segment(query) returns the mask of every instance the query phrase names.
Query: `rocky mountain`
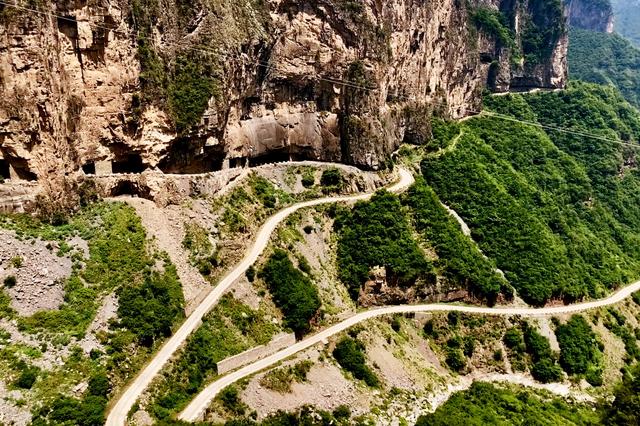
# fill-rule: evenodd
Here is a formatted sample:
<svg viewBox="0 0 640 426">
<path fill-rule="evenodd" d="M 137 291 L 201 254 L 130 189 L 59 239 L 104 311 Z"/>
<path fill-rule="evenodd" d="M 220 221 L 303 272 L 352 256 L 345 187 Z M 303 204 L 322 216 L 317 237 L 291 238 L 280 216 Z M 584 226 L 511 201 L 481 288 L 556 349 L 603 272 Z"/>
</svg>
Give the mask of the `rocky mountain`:
<svg viewBox="0 0 640 426">
<path fill-rule="evenodd" d="M 568 10 L 568 23 L 572 27 L 599 32 L 612 33 L 614 30 L 614 11 L 610 0 L 565 0 L 566 6 Z"/>
<path fill-rule="evenodd" d="M 155 167 L 166 173 L 196 173 L 291 158 L 341 161 L 372 169 L 382 168 L 399 143 L 428 137 L 429 130 L 424 117 L 434 110 L 449 117 L 462 117 L 480 108 L 481 92 L 487 87 L 496 91 L 534 87 L 557 88 L 565 85 L 567 40 L 564 13 L 560 0 L 497 0 L 464 2 L 459 0 L 325 0 L 303 1 L 279 0 L 60 0 L 19 2 L 16 6 L 0 5 L 0 168 L 5 178 L 38 179 L 53 187 L 80 173 L 138 172 Z"/>
</svg>

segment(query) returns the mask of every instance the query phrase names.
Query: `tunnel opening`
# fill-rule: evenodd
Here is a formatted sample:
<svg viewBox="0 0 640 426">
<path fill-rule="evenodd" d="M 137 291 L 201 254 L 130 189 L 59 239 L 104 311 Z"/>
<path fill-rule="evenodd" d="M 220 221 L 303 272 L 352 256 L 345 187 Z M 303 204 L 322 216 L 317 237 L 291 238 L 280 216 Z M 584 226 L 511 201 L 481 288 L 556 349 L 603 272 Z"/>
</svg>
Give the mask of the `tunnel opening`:
<svg viewBox="0 0 640 426">
<path fill-rule="evenodd" d="M 229 167 L 232 168 L 239 168 L 246 167 L 247 165 L 247 157 L 238 157 L 234 158 L 229 158 Z"/>
<path fill-rule="evenodd" d="M 291 161 L 291 157 L 288 151 L 272 151 L 259 156 L 253 157 L 249 159 L 249 165 L 252 167 L 274 163 L 280 163 L 287 162 Z"/>
<path fill-rule="evenodd" d="M 95 175 L 96 173 L 96 166 L 94 162 L 90 162 L 81 166 L 82 169 L 85 175 Z"/>
<path fill-rule="evenodd" d="M 17 163 L 13 162 L 15 163 L 11 163 L 11 167 L 12 167 L 15 174 L 20 180 L 29 181 L 37 181 L 37 175 L 30 170 L 25 161 L 25 164 Z"/>
<path fill-rule="evenodd" d="M 199 174 L 212 172 L 222 170 L 224 158 L 224 154 L 221 150 L 222 146 L 216 146 L 210 147 L 204 146 L 204 141 L 200 142 L 188 139 L 184 139 L 174 143 L 171 147 L 170 153 L 160 162 L 158 166 L 164 173 L 177 174 Z"/>
<path fill-rule="evenodd" d="M 110 192 L 110 195 L 114 197 L 121 196 L 131 196 L 149 199 L 152 199 L 150 192 L 150 188 L 145 185 L 141 185 L 135 182 L 124 180 L 126 181 L 120 181 L 114 186 Z"/>
<path fill-rule="evenodd" d="M 126 156 L 117 160 L 112 163 L 112 172 L 115 174 L 127 174 L 131 173 L 136 174 L 142 173 L 145 169 L 141 156 L 138 154 L 127 154 Z"/>
<path fill-rule="evenodd" d="M 6 179 L 7 180 L 11 178 L 10 171 L 9 162 L 3 159 L 0 159 L 0 179 L 4 180 Z"/>
</svg>

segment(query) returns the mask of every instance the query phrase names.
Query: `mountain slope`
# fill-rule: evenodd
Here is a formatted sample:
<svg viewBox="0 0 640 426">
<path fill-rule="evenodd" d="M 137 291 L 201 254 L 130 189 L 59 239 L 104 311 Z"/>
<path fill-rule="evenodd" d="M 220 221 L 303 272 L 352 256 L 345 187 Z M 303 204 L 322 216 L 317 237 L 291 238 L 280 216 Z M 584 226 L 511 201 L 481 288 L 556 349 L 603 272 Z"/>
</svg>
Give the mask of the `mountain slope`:
<svg viewBox="0 0 640 426">
<path fill-rule="evenodd" d="M 473 237 L 485 254 L 492 258 L 521 296 L 530 303 L 541 304 L 553 297 L 574 299 L 586 296 L 597 296 L 636 277 L 640 271 L 639 233 L 640 223 L 640 179 L 636 167 L 636 149 L 615 143 L 542 130 L 533 126 L 482 116 L 463 123 L 464 135 L 453 152 L 438 159 L 425 159 L 422 164 L 423 174 L 443 202 L 460 214 L 471 228 Z M 487 98 L 486 107 L 522 119 L 580 130 L 610 138 L 637 141 L 640 136 L 640 113 L 625 102 L 613 88 L 582 84 L 576 84 L 565 92 Z"/>
</svg>

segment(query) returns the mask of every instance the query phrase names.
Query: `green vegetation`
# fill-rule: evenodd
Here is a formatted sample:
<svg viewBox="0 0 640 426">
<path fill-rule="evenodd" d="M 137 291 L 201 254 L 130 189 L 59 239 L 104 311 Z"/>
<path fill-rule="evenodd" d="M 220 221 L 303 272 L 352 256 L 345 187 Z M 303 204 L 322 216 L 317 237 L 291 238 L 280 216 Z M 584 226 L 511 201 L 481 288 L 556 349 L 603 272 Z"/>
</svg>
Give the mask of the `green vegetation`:
<svg viewBox="0 0 640 426">
<path fill-rule="evenodd" d="M 12 288 L 13 287 L 17 284 L 17 280 L 15 276 L 14 275 L 10 275 L 6 277 L 5 277 L 3 281 L 4 287 L 8 288 Z"/>
<path fill-rule="evenodd" d="M 631 104 L 640 107 L 640 50 L 634 46 L 620 35 L 595 32 L 572 28 L 570 32 L 570 40 L 568 56 L 570 74 L 571 78 L 595 83 L 612 85 L 616 87 Z"/>
<path fill-rule="evenodd" d="M 276 304 L 282 311 L 285 317 L 285 324 L 299 335 L 309 330 L 309 321 L 316 315 L 320 305 L 320 300 L 317 289 L 306 275 L 293 265 L 287 253 L 280 249 L 276 249 L 263 267 L 259 274 L 260 278 L 264 279 L 271 293 Z"/>
<path fill-rule="evenodd" d="M 558 381 L 562 379 L 562 370 L 557 363 L 556 356 L 551 349 L 548 339 L 540 334 L 526 322 L 523 326 L 523 336 L 527 351 L 531 357 L 533 364 L 531 370 L 532 376 L 537 380 L 544 383 Z"/>
<path fill-rule="evenodd" d="M 630 149 L 613 142 L 589 140 L 569 134 L 549 131 L 492 117 L 481 117 L 461 123 L 463 133 L 455 149 L 437 159 L 427 158 L 422 164 L 423 175 L 440 199 L 456 211 L 472 229 L 472 236 L 484 254 L 494 260 L 521 297 L 531 304 L 541 304 L 554 296 L 574 300 L 585 296 L 600 297 L 608 290 L 630 282 L 640 271 L 639 230 L 640 204 L 638 197 L 640 183 L 634 166 Z M 488 107 L 500 113 L 625 140 L 636 139 L 640 136 L 640 115 L 611 88 L 576 83 L 563 93 L 548 93 L 520 96 L 491 97 L 485 100 Z"/>
<path fill-rule="evenodd" d="M 513 32 L 509 29 L 509 24 L 506 17 L 499 11 L 485 6 L 480 6 L 473 11 L 471 18 L 476 27 L 489 35 L 494 37 L 505 47 L 514 48 L 516 45 Z"/>
<path fill-rule="evenodd" d="M 309 371 L 314 364 L 308 360 L 303 360 L 291 366 L 273 369 L 266 373 L 260 380 L 260 384 L 264 387 L 282 393 L 286 393 L 291 392 L 291 385 L 294 383 L 298 383 L 305 382 Z"/>
<path fill-rule="evenodd" d="M 185 406 L 191 398 L 201 390 L 205 383 L 216 375 L 216 363 L 226 358 L 258 345 L 266 344 L 279 329 L 262 311 L 256 311 L 238 301 L 229 295 L 225 295 L 204 319 L 202 324 L 188 339 L 184 348 L 178 355 L 175 363 L 166 374 L 163 381 L 154 392 L 154 399 L 151 405 L 151 412 L 157 419 L 165 419 Z"/>
<path fill-rule="evenodd" d="M 477 296 L 485 298 L 491 302 L 495 300 L 501 290 L 505 290 L 509 293 L 508 284 L 504 278 L 495 271 L 496 267 L 489 259 L 485 258 L 472 241 L 462 233 L 460 226 L 441 204 L 437 196 L 421 177 L 416 182 L 410 189 L 403 202 L 411 208 L 410 212 L 416 229 L 424 234 L 435 250 L 438 257 L 436 265 L 440 270 L 440 274 L 452 282 L 462 284 Z"/>
<path fill-rule="evenodd" d="M 606 408 L 605 415 L 602 422 L 607 425 L 633 425 L 638 423 L 638 413 L 640 413 L 640 364 L 636 364 L 633 368 L 629 369 L 623 377 L 622 383 L 617 386 L 614 392 L 614 400 L 610 406 Z"/>
<path fill-rule="evenodd" d="M 432 278 L 432 266 L 423 253 L 412 236 L 407 218 L 398 198 L 394 195 L 385 191 L 379 191 L 367 202 L 358 202 L 352 210 L 343 212 L 335 221 L 335 228 L 339 233 L 337 254 L 339 279 L 346 284 L 353 299 L 357 300 L 360 287 L 369 276 L 369 270 L 377 265 L 385 268 L 388 282 L 392 285 L 412 285 L 419 278 Z"/>
<path fill-rule="evenodd" d="M 593 385 L 602 385 L 602 352 L 603 346 L 585 319 L 579 315 L 574 315 L 567 323 L 559 325 L 555 331 L 560 348 L 560 364 L 567 373 L 571 375 L 584 375 L 589 383 Z"/>
<path fill-rule="evenodd" d="M 524 16 L 520 25 L 522 29 L 521 36 L 522 53 L 525 59 L 525 66 L 538 64 L 544 61 L 550 57 L 560 37 L 564 34 L 565 28 L 564 8 L 561 0 L 540 0 L 528 3 L 528 14 Z"/>
<path fill-rule="evenodd" d="M 479 382 L 474 382 L 468 390 L 454 393 L 445 404 L 439 407 L 434 413 L 422 416 L 418 420 L 415 426 L 454 426 L 515 425 L 598 425 L 600 420 L 597 412 L 592 411 L 592 407 L 585 405 L 571 404 L 560 398 L 554 398 L 547 394 L 537 394 L 532 391 L 524 389 L 512 390 L 487 383 Z"/>
<path fill-rule="evenodd" d="M 626 352 L 626 363 L 630 364 L 635 360 L 640 361 L 640 348 L 637 343 L 637 337 L 632 326 L 626 323 L 626 318 L 619 312 L 613 308 L 609 308 L 603 322 L 605 327 L 622 340 L 624 344 Z"/>
<path fill-rule="evenodd" d="M 321 177 L 320 182 L 323 188 L 323 192 L 327 193 L 334 192 L 339 192 L 343 189 L 345 184 L 345 180 L 341 172 L 338 168 L 330 168 L 323 171 Z"/>
<path fill-rule="evenodd" d="M 181 286 L 174 265 L 169 265 L 163 273 L 153 272 L 147 276 L 142 284 L 124 287 L 118 294 L 119 305 L 118 310 L 119 325 L 135 334 L 140 344 L 150 347 L 157 338 L 170 336 L 173 323 L 184 316 L 183 306 L 184 302 Z"/>
<path fill-rule="evenodd" d="M 202 59 L 186 56 L 177 58 L 174 68 L 174 75 L 168 87 L 168 101 L 172 117 L 179 135 L 187 133 L 193 125 L 197 124 L 207 107 L 210 98 L 220 96 L 217 79 L 211 76 L 216 74 L 210 65 L 205 63 Z"/>
<path fill-rule="evenodd" d="M 612 0 L 614 11 L 614 25 L 615 31 L 631 41 L 636 47 L 640 48 L 640 27 L 638 24 L 640 21 L 640 3 L 628 0 Z"/>
<path fill-rule="evenodd" d="M 363 380 L 368 386 L 377 387 L 380 385 L 380 381 L 374 372 L 366 365 L 366 361 L 364 349 L 364 345 L 359 341 L 348 336 L 344 336 L 337 344 L 333 351 L 333 355 L 342 368 L 351 373 L 356 379 Z"/>
</svg>

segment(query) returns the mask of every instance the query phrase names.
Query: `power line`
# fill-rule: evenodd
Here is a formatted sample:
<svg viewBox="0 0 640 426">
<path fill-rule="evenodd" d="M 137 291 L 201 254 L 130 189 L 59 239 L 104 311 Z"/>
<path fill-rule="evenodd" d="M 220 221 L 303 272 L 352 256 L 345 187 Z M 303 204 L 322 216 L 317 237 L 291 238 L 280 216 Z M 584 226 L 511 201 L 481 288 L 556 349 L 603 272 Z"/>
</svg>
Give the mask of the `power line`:
<svg viewBox="0 0 640 426">
<path fill-rule="evenodd" d="M 557 132 L 628 146 L 640 148 L 638 144 L 616 139 L 607 138 L 603 136 L 558 126 L 524 120 L 491 111 L 477 111 L 463 107 L 465 112 L 477 115 L 481 114 L 504 120 Z M 245 54 L 234 54 L 224 53 L 214 49 L 206 47 L 196 47 L 190 44 L 186 45 L 174 42 L 164 42 L 170 46 L 179 47 L 185 50 L 189 50 L 207 54 L 214 54 L 218 57 L 235 58 L 240 58 L 244 64 Z M 15 8 L 49 17 L 72 22 L 77 24 L 77 19 L 73 17 L 65 16 L 19 5 L 17 3 L 9 3 L 3 0 L 0 0 L 0 4 L 9 7 Z M 353 81 L 328 78 L 326 77 L 316 77 L 315 80 L 336 84 L 351 88 L 372 92 L 379 92 L 381 88 L 364 86 Z M 109 31 L 127 36 L 132 36 L 128 32 L 111 27 L 95 24 L 90 22 L 86 22 L 90 27 Z M 261 61 L 248 62 L 268 70 L 284 71 L 271 63 Z M 444 102 L 433 99 L 428 101 L 430 105 L 434 105 L 446 107 L 451 106 Z M 395 98 L 413 102 L 415 98 L 402 95 L 397 95 Z"/>
</svg>

